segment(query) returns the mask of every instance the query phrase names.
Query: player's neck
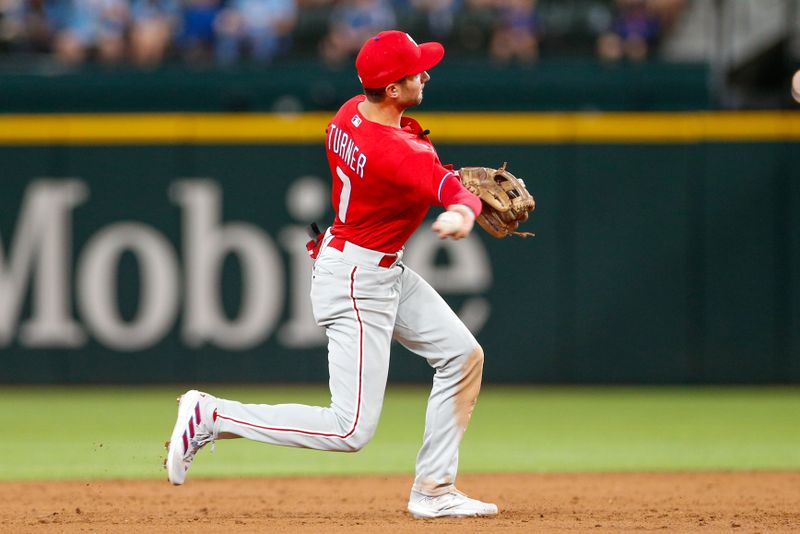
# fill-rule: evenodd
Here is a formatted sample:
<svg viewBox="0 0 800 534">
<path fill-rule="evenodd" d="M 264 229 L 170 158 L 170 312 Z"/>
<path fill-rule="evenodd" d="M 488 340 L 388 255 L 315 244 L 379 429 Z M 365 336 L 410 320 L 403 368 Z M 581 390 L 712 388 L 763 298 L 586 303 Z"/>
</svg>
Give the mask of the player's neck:
<svg viewBox="0 0 800 534">
<path fill-rule="evenodd" d="M 402 115 L 404 110 L 392 105 L 388 102 L 380 103 L 373 103 L 366 100 L 358 104 L 358 110 L 368 121 L 373 122 L 387 126 L 399 128 Z"/>
</svg>

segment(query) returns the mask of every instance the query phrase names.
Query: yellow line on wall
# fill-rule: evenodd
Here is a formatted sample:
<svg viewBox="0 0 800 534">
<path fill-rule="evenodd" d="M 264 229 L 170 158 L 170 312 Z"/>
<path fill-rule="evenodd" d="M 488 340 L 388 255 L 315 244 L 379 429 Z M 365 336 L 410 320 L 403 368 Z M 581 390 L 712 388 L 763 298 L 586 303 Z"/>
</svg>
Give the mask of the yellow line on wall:
<svg viewBox="0 0 800 534">
<path fill-rule="evenodd" d="M 412 113 L 430 131 L 434 142 L 499 144 L 520 143 L 686 143 L 709 141 L 763 141 L 800 140 L 800 112 L 686 112 L 664 113 Z M 261 114 L 199 114 L 166 113 L 162 114 L 96 114 L 0 115 L 0 145 L 194 144 L 313 143 L 321 141 L 331 113 L 307 113 L 295 115 Z"/>
</svg>

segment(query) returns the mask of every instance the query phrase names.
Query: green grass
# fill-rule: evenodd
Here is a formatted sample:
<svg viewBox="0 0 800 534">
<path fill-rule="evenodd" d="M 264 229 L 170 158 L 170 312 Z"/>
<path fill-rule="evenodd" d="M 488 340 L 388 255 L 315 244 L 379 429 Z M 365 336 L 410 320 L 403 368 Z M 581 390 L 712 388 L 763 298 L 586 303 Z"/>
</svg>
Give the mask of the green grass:
<svg viewBox="0 0 800 534">
<path fill-rule="evenodd" d="M 800 388 L 610 388 L 502 387 L 484 387 L 461 450 L 461 472 L 759 469 L 800 470 Z M 163 441 L 168 438 L 176 411 L 175 396 L 182 392 L 176 387 L 1 387 L 0 392 L 0 480 L 85 478 L 162 478 Z M 415 457 L 422 436 L 427 389 L 420 387 L 389 387 L 382 418 L 375 440 L 357 454 L 337 454 L 270 446 L 244 440 L 220 441 L 214 454 L 204 448 L 193 466 L 192 476 L 238 476 L 391 473 L 413 473 Z M 214 387 L 206 390 L 223 397 L 258 403 L 299 402 L 326 406 L 329 396 L 325 387 Z"/>
</svg>

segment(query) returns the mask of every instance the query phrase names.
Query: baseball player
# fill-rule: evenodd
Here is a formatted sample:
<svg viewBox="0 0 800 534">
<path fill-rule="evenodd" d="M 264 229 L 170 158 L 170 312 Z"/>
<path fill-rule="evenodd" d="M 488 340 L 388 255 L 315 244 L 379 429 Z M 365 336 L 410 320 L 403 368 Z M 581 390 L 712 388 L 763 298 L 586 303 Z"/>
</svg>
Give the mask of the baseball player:
<svg viewBox="0 0 800 534">
<path fill-rule="evenodd" d="M 366 445 L 375 433 L 381 411 L 389 366 L 390 346 L 393 338 L 426 360 L 435 370 L 426 416 L 426 425 L 408 505 L 411 515 L 423 518 L 497 515 L 497 506 L 467 497 L 455 488 L 459 445 L 469 421 L 480 388 L 484 355 L 479 343 L 438 293 L 416 273 L 402 263 L 403 245 L 422 222 L 430 206 L 443 206 L 455 215 L 437 221 L 431 228 L 442 238 L 466 238 L 482 208 L 480 199 L 465 189 L 451 167 L 443 166 L 423 127 L 403 114 L 406 109 L 421 103 L 429 69 L 439 63 L 445 53 L 442 44 L 431 42 L 418 45 L 406 32 L 385 31 L 367 40 L 357 56 L 356 67 L 365 93 L 347 101 L 328 125 L 325 145 L 332 177 L 333 225 L 308 244 L 314 261 L 311 297 L 315 319 L 327 331 L 331 400 L 329 407 L 242 404 L 193 390 L 182 395 L 166 461 L 170 482 L 182 485 L 197 450 L 219 438 L 242 437 L 270 444 L 354 453 Z"/>
</svg>

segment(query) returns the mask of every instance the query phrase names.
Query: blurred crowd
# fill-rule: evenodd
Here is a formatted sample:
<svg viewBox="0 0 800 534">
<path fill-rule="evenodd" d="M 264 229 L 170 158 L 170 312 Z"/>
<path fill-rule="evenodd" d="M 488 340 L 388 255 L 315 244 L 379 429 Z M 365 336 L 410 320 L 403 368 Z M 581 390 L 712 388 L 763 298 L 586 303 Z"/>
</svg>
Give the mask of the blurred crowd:
<svg viewBox="0 0 800 534">
<path fill-rule="evenodd" d="M 419 41 L 435 39 L 446 43 L 449 54 L 487 54 L 496 61 L 528 63 L 546 55 L 596 54 L 605 61 L 640 61 L 652 56 L 685 7 L 684 0 L 277 0 L 0 0 L 0 58 L 18 59 L 39 56 L 74 65 L 89 61 L 111 64 L 132 63 L 147 69 L 168 61 L 230 65 L 242 62 L 269 63 L 277 58 L 317 56 L 333 66 L 350 60 L 368 37 L 384 29 L 399 28 L 408 31 Z"/>
</svg>

